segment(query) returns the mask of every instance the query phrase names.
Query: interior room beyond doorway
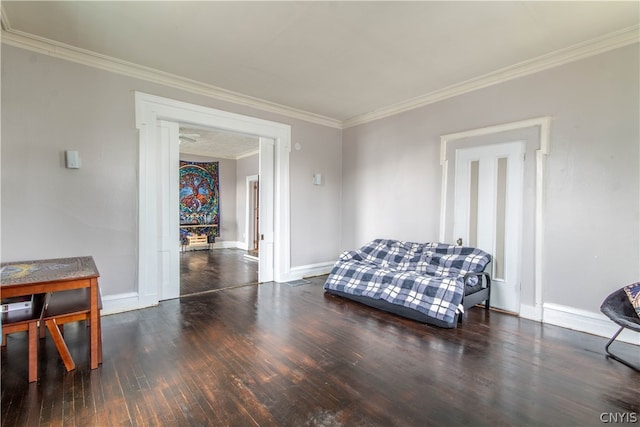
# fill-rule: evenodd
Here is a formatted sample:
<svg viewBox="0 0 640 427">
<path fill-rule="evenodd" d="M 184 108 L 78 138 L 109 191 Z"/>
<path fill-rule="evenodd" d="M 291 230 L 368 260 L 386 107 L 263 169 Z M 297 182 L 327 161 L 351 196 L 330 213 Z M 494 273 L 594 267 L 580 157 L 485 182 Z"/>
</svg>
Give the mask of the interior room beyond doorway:
<svg viewBox="0 0 640 427">
<path fill-rule="evenodd" d="M 180 295 L 184 296 L 258 282 L 258 258 L 255 250 L 257 229 L 256 202 L 258 187 L 259 153 L 259 141 L 257 137 L 180 123 L 179 131 L 180 187 Z"/>
</svg>

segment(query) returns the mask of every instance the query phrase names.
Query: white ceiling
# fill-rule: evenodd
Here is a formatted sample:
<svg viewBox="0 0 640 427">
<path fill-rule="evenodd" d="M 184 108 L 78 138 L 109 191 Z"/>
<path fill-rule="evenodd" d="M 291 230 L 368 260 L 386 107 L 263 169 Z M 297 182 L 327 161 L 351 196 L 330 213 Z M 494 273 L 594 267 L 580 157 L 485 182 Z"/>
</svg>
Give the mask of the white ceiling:
<svg viewBox="0 0 640 427">
<path fill-rule="evenodd" d="M 235 160 L 252 155 L 258 154 L 259 150 L 259 142 L 258 137 L 227 132 L 219 130 L 185 126 L 180 126 L 179 131 L 181 136 L 180 146 L 179 148 L 181 153 L 200 155 L 212 156 L 220 158 Z"/>
<path fill-rule="evenodd" d="M 563 2 L 483 1 L 461 2 L 369 2 L 357 1 L 249 2 L 167 1 L 161 2 L 79 1 L 2 1 L 4 42 L 24 45 L 44 42 L 74 50 L 76 56 L 89 54 L 100 60 L 111 59 L 119 64 L 143 66 L 138 72 L 160 71 L 165 79 L 174 76 L 186 79 L 181 84 L 199 84 L 202 90 L 240 99 L 263 108 L 283 108 L 333 123 L 338 127 L 350 125 L 377 112 L 413 105 L 470 87 L 490 84 L 497 79 L 520 75 L 525 71 L 557 65 L 552 60 L 560 55 L 570 59 L 573 52 L 625 34 L 631 34 L 631 42 L 638 41 L 639 2 Z"/>
</svg>

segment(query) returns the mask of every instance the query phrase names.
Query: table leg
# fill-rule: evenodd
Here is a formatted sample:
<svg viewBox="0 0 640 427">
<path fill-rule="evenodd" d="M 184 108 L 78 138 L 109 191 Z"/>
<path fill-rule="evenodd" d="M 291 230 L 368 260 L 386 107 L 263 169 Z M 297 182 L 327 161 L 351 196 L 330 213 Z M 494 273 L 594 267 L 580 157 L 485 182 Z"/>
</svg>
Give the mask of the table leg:
<svg viewBox="0 0 640 427">
<path fill-rule="evenodd" d="M 29 322 L 28 328 L 29 352 L 28 356 L 29 358 L 29 382 L 33 382 L 37 381 L 38 377 L 38 332 L 37 321 Z"/>
<path fill-rule="evenodd" d="M 100 315 L 99 310 L 100 310 L 98 301 L 99 297 L 98 281 L 95 279 L 91 279 L 90 294 L 90 349 L 91 369 L 97 369 L 101 360 L 101 327 L 99 317 Z"/>
<path fill-rule="evenodd" d="M 98 336 L 99 336 L 98 347 L 98 363 L 101 364 L 103 363 L 102 352 L 102 348 L 101 329 L 101 319 L 99 315 L 98 317 L 98 327 L 99 331 Z"/>
</svg>

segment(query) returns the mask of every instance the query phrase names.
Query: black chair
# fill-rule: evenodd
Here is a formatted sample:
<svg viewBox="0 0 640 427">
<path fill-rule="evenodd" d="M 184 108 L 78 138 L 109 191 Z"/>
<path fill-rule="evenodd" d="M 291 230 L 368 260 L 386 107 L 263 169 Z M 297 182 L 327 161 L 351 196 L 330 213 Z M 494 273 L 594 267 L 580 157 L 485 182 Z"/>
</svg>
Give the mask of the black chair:
<svg viewBox="0 0 640 427">
<path fill-rule="evenodd" d="M 621 326 L 605 346 L 605 350 L 608 356 L 618 361 L 635 370 L 640 372 L 640 367 L 633 364 L 612 353 L 609 348 L 621 332 L 626 328 L 640 333 L 640 317 L 634 309 L 623 287 L 606 297 L 600 308 L 601 312 L 618 325 Z"/>
</svg>

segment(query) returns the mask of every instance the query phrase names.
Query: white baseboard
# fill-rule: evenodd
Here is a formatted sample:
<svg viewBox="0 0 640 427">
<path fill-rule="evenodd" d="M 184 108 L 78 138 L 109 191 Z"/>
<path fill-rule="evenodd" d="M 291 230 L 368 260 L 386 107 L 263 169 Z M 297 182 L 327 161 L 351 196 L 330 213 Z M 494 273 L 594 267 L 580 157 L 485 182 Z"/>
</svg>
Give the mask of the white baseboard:
<svg viewBox="0 0 640 427">
<path fill-rule="evenodd" d="M 227 249 L 227 248 L 248 250 L 246 243 L 238 241 L 218 241 L 212 244 L 210 249 Z M 195 245 L 191 247 L 186 247 L 185 251 L 201 250 L 205 250 L 209 249 L 209 244 L 203 244 L 201 245 Z M 182 246 L 181 249 L 182 252 Z"/>
<path fill-rule="evenodd" d="M 233 248 L 234 249 L 242 249 L 247 245 L 243 242 L 237 241 L 218 241 L 220 242 L 215 242 L 213 245 L 213 249 Z"/>
<path fill-rule="evenodd" d="M 141 305 L 137 291 L 136 292 L 125 293 L 105 296 L 102 297 L 103 307 L 101 311 L 101 315 L 108 315 L 113 314 L 149 307 L 149 305 Z"/>
<path fill-rule="evenodd" d="M 521 304 L 520 307 L 520 311 L 519 316 L 527 319 L 536 321 L 541 322 L 543 318 L 543 314 L 541 306 L 536 306 Z"/>
<path fill-rule="evenodd" d="M 543 322 L 554 325 L 574 330 L 608 338 L 612 337 L 619 327 L 605 316 L 601 314 L 566 306 L 555 304 L 547 303 L 543 305 Z M 640 334 L 628 330 L 624 330 L 617 339 L 631 344 L 640 345 Z"/>
<path fill-rule="evenodd" d="M 298 280 L 306 277 L 310 277 L 327 274 L 331 271 L 336 261 L 334 261 L 320 263 L 307 265 L 292 267 L 291 268 L 286 281 Z"/>
</svg>

